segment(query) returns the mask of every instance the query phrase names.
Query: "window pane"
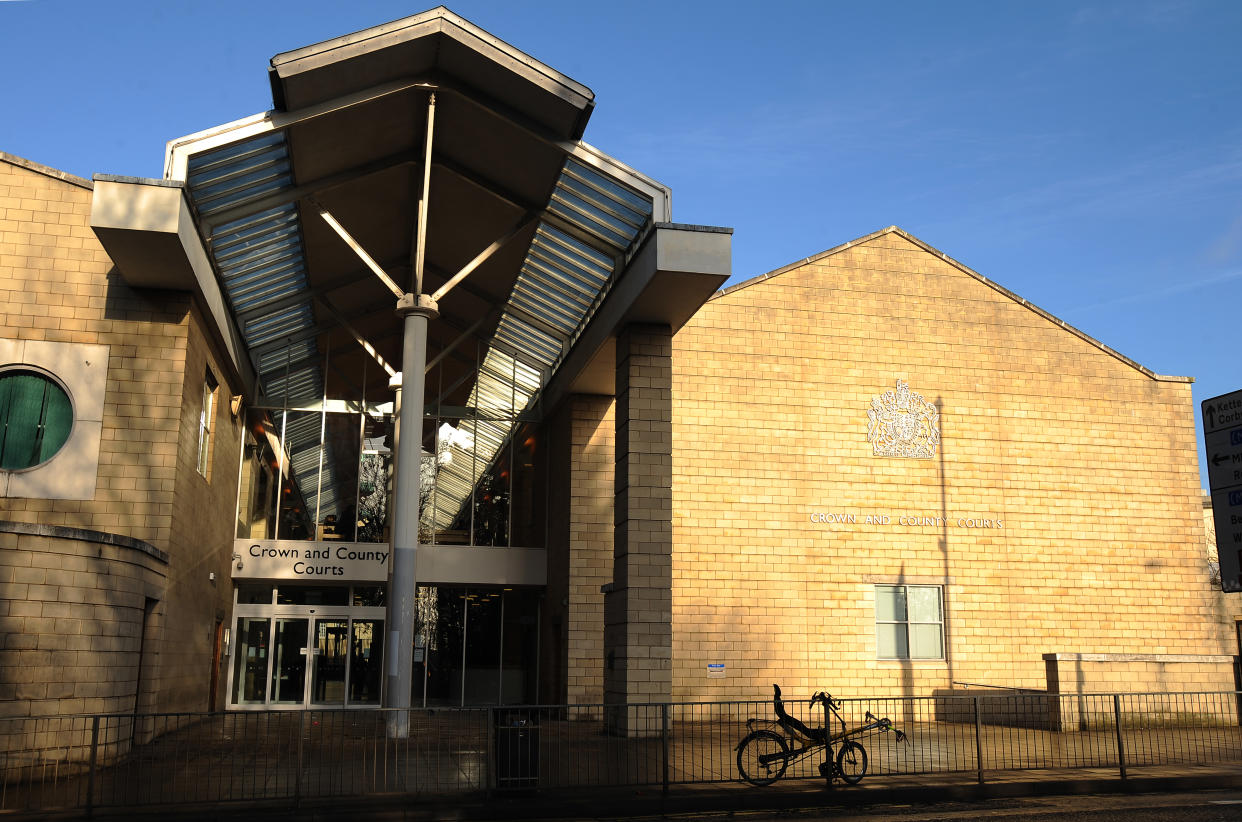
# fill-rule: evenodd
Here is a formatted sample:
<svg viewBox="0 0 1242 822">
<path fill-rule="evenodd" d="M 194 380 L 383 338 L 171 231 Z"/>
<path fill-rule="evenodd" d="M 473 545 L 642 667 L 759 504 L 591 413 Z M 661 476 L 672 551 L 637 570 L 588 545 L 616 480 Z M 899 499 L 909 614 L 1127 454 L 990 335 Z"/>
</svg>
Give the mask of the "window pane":
<svg viewBox="0 0 1242 822">
<path fill-rule="evenodd" d="M 362 453 L 358 470 L 359 476 L 356 540 L 360 542 L 385 542 L 388 538 L 388 503 L 391 480 L 391 454 L 389 446 L 392 440 L 391 416 L 375 417 L 367 415 L 364 428 Z"/>
<path fill-rule="evenodd" d="M 386 590 L 384 586 L 355 586 L 353 589 L 352 604 L 356 606 L 377 607 L 384 607 L 386 604 Z"/>
<path fill-rule="evenodd" d="M 270 627 L 269 619 L 257 619 L 243 618 L 238 620 L 234 657 L 234 684 L 233 703 L 238 704 L 262 704 L 266 697 L 266 684 L 268 640 Z"/>
<path fill-rule="evenodd" d="M 275 619 L 271 684 L 269 695 L 271 703 L 295 704 L 305 702 L 304 692 L 308 644 L 309 619 Z"/>
<path fill-rule="evenodd" d="M 272 600 L 272 586 L 269 584 L 238 584 L 237 589 L 237 600 L 238 604 L 270 604 Z"/>
<path fill-rule="evenodd" d="M 349 700 L 350 704 L 379 704 L 382 666 L 384 625 L 383 620 L 354 620 L 352 624 L 352 637 L 350 649 L 350 689 Z"/>
<path fill-rule="evenodd" d="M 917 659 L 940 659 L 944 657 L 941 626 L 937 624 L 910 624 L 909 629 L 911 650 L 910 657 Z"/>
<path fill-rule="evenodd" d="M 69 398 L 61 388 L 51 381 L 47 381 L 45 387 L 45 405 L 43 419 L 43 430 L 40 447 L 39 462 L 47 461 L 56 454 L 67 440 L 72 426 L 73 416 Z"/>
<path fill-rule="evenodd" d="M 325 605 L 342 606 L 348 604 L 349 589 L 345 586 L 314 586 L 280 585 L 277 590 L 276 604 L 309 605 Z"/>
<path fill-rule="evenodd" d="M 310 540 L 315 538 L 315 519 L 317 511 L 321 449 L 321 427 L 322 417 L 320 412 L 286 412 L 283 430 L 285 461 L 280 467 L 285 476 L 280 495 L 280 508 L 277 539 Z"/>
<path fill-rule="evenodd" d="M 334 412 L 325 414 L 324 421 L 325 432 L 323 461 L 317 491 L 318 539 L 354 541 L 356 536 L 358 483 L 359 479 L 361 419 L 359 414 Z"/>
<path fill-rule="evenodd" d="M 31 467 L 47 461 L 58 452 L 67 440 L 72 427 L 73 415 L 68 397 L 60 386 L 46 376 L 35 372 L 13 370 L 0 375 L 0 468 L 14 470 Z"/>
<path fill-rule="evenodd" d="M 876 586 L 876 621 L 904 621 L 906 617 L 905 589 L 901 586 Z"/>
<path fill-rule="evenodd" d="M 249 409 L 247 416 L 246 442 L 240 475 L 241 486 L 238 495 L 237 528 L 236 537 L 242 539 L 273 539 L 275 534 L 275 509 L 279 486 L 277 477 L 278 458 L 272 444 L 278 442 L 278 429 L 266 411 Z"/>
<path fill-rule="evenodd" d="M 901 624 L 877 624 L 877 657 L 883 659 L 909 658 L 905 625 Z"/>
<path fill-rule="evenodd" d="M 909 621 L 914 622 L 941 622 L 940 588 L 935 586 L 908 586 L 907 591 Z"/>
</svg>

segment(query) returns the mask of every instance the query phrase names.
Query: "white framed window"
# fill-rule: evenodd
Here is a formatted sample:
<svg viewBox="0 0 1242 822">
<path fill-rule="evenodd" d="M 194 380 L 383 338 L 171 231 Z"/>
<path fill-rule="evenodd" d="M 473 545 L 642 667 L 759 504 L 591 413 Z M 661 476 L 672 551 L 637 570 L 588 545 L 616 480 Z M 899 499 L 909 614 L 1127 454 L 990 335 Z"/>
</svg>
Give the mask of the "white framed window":
<svg viewBox="0 0 1242 822">
<path fill-rule="evenodd" d="M 937 585 L 875 585 L 875 601 L 877 652 L 877 659 L 944 659 L 943 588 Z"/>
<path fill-rule="evenodd" d="M 206 478 L 209 474 L 209 466 L 211 433 L 214 426 L 215 400 L 218 384 L 209 369 L 205 375 L 202 403 L 199 426 L 197 466 L 198 472 Z"/>
</svg>

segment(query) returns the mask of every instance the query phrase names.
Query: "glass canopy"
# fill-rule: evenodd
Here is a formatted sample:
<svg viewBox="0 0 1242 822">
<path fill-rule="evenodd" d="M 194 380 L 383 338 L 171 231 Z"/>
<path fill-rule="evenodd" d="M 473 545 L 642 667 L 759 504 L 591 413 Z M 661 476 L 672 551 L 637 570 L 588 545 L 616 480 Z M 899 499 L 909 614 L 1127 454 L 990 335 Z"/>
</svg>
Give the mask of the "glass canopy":
<svg viewBox="0 0 1242 822">
<path fill-rule="evenodd" d="M 565 157 L 561 173 L 543 210 L 498 320 L 477 361 L 465 406 L 458 411 L 459 428 L 470 433 L 429 447 L 449 451 L 422 519 L 430 530 L 449 528 L 459 519 L 478 482 L 512 435 L 520 414 L 529 409 L 652 224 L 655 208 L 651 195 L 580 159 L 601 156 L 580 142 Z M 206 244 L 256 371 L 261 396 L 252 405 L 307 410 L 326 400 L 324 368 L 328 334 L 342 326 L 309 279 L 298 200 L 306 195 L 294 180 L 285 132 L 278 130 L 188 157 L 187 190 L 202 225 Z M 332 461 L 321 458 L 319 425 L 306 418 L 284 432 L 284 459 L 309 506 L 316 488 L 335 488 Z M 330 511 L 324 500 L 315 500 L 316 510 Z"/>
</svg>

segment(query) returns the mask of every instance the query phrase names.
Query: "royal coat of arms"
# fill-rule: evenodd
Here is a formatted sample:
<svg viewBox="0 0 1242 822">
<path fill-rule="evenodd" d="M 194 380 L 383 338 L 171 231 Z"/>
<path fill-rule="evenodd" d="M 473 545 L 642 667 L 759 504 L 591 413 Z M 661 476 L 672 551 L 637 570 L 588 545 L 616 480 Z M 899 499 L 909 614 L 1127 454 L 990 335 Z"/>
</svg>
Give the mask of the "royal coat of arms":
<svg viewBox="0 0 1242 822">
<path fill-rule="evenodd" d="M 897 379 L 896 388 L 873 399 L 868 414 L 868 441 L 872 443 L 874 456 L 930 459 L 934 457 L 940 440 L 939 413 L 935 406 L 925 401 L 921 395 L 910 391 L 906 382 Z"/>
</svg>

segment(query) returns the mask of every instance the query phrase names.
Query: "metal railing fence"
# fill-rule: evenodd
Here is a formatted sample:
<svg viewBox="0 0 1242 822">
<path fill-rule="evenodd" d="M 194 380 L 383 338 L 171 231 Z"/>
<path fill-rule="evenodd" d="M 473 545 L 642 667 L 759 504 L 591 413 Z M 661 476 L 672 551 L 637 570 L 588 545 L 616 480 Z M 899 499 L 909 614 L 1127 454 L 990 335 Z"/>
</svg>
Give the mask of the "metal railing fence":
<svg viewBox="0 0 1242 822">
<path fill-rule="evenodd" d="M 769 724 L 774 717 L 771 701 L 413 709 L 406 712 L 378 709 L 0 718 L 0 810 L 46 810 L 264 800 L 296 804 L 303 799 L 391 794 L 442 798 L 518 788 L 553 790 L 613 786 L 658 787 L 739 781 L 736 748 L 753 718 Z M 1126 778 L 1129 767 L 1242 764 L 1241 691 L 1064 695 L 1021 693 L 843 700 L 842 714 L 849 726 L 862 725 L 866 711 L 890 718 L 910 739 L 900 743 L 894 734 L 875 731 L 861 739 L 869 758 L 868 777 L 958 774 L 982 781 L 1001 771 L 1107 768 Z M 820 753 L 791 764 L 785 779 L 819 778 Z M 785 701 L 789 713 L 817 726 L 824 717 L 805 702 Z M 409 736 L 392 739 L 390 724 L 408 722 Z"/>
</svg>

